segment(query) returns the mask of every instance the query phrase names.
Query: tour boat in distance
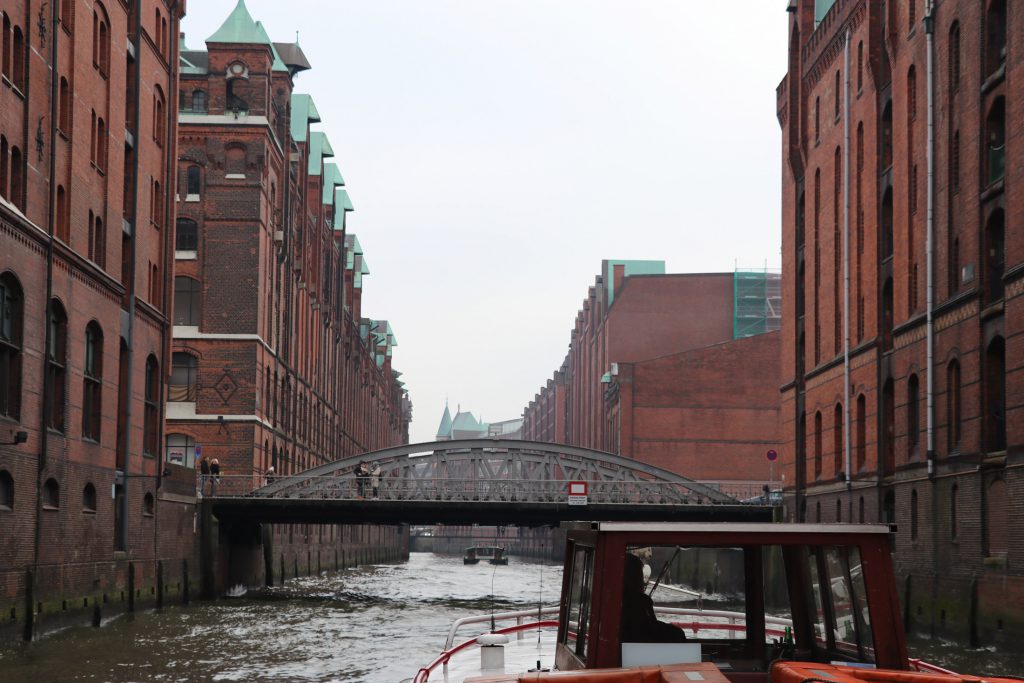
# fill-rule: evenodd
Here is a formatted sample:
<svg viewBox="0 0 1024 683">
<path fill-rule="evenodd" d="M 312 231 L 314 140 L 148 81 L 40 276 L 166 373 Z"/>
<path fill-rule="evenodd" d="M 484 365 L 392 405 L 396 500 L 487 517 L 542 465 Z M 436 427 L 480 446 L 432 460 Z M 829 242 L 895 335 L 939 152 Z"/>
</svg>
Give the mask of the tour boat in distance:
<svg viewBox="0 0 1024 683">
<path fill-rule="evenodd" d="M 508 565 L 508 558 L 504 556 L 505 548 L 498 546 L 472 546 L 465 549 L 464 564 L 476 564 L 482 559 L 488 559 L 489 563 L 493 565 Z"/>
<path fill-rule="evenodd" d="M 452 627 L 444 651 L 412 679 L 414 683 L 446 682 L 507 683 L 548 680 L 563 683 L 801 683 L 946 683 L 977 680 L 908 657 L 890 550 L 890 527 L 883 525 L 754 523 L 568 523 L 561 600 L 559 606 L 461 619 Z M 488 628 L 491 632 L 456 643 L 459 629 Z M 985 676 L 986 683 L 1002 680 Z"/>
</svg>

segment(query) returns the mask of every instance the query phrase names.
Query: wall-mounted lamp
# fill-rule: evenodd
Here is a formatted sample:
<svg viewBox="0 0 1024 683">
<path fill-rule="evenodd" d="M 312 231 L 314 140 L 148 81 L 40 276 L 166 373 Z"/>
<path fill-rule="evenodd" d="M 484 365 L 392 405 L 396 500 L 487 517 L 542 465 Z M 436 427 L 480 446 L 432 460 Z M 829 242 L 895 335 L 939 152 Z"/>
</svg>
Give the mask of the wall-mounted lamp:
<svg viewBox="0 0 1024 683">
<path fill-rule="evenodd" d="M 0 442 L 0 445 L 17 445 L 21 444 L 26 443 L 28 439 L 28 435 L 27 431 L 18 431 L 13 434 L 13 441 L 4 442 Z"/>
</svg>

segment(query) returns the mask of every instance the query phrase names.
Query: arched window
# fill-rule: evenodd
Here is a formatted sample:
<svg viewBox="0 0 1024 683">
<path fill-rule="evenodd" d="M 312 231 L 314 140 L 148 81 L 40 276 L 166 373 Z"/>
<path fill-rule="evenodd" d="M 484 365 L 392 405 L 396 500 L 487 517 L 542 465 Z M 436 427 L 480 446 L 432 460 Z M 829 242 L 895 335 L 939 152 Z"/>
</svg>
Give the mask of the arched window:
<svg viewBox="0 0 1024 683">
<path fill-rule="evenodd" d="M 26 60 L 26 48 L 23 31 L 20 27 L 14 26 L 12 33 L 12 53 L 13 75 L 12 82 L 17 89 L 24 92 L 26 88 L 27 79 Z"/>
<path fill-rule="evenodd" d="M 890 99 L 884 106 L 882 118 L 881 143 L 882 161 L 882 169 L 892 167 L 893 157 L 893 132 L 892 103 Z"/>
<path fill-rule="evenodd" d="M 840 116 L 841 110 L 842 92 L 841 73 L 838 69 L 835 74 L 834 97 L 834 118 L 838 120 Z"/>
<path fill-rule="evenodd" d="M 859 523 L 864 524 L 865 522 L 865 501 L 863 496 L 859 496 L 859 508 L 858 519 Z"/>
<path fill-rule="evenodd" d="M 161 88 L 157 85 L 154 90 L 154 108 L 153 131 L 153 136 L 158 146 L 163 147 L 165 142 L 166 134 L 166 99 Z"/>
<path fill-rule="evenodd" d="M 189 353 L 175 352 L 172 355 L 172 369 L 168 392 L 168 401 L 183 402 L 195 402 L 197 398 L 197 358 Z"/>
<path fill-rule="evenodd" d="M 160 387 L 159 366 L 155 356 L 151 355 L 147 359 L 145 373 L 144 395 L 143 454 L 154 457 L 157 453 L 157 441 Z"/>
<path fill-rule="evenodd" d="M 93 216 L 90 210 L 90 233 L 89 258 L 101 268 L 105 267 L 106 243 L 106 236 L 103 221 L 99 215 Z"/>
<path fill-rule="evenodd" d="M 892 186 L 886 188 L 883 198 L 881 213 L 881 254 L 882 260 L 893 257 L 894 234 L 893 193 Z"/>
<path fill-rule="evenodd" d="M 195 441 L 192 437 L 182 434 L 168 434 L 165 439 L 165 463 L 179 465 L 191 469 L 195 469 Z"/>
<path fill-rule="evenodd" d="M 995 101 L 989 111 L 986 121 L 987 149 L 987 182 L 991 184 L 1000 180 L 1005 176 L 1005 157 L 1006 153 L 1005 140 L 1005 101 L 1003 97 L 999 97 Z"/>
<path fill-rule="evenodd" d="M 958 130 L 954 132 L 951 144 L 950 157 L 950 189 L 953 194 L 959 193 L 960 189 L 960 136 Z"/>
<path fill-rule="evenodd" d="M 227 82 L 227 109 L 232 112 L 239 113 L 247 112 L 249 108 L 249 104 L 239 95 L 239 90 L 243 89 L 246 79 L 242 78 L 230 78 Z M 232 65 L 232 70 L 236 66 Z"/>
<path fill-rule="evenodd" d="M 866 399 L 863 393 L 858 396 L 856 411 L 856 467 L 857 471 L 863 471 L 866 465 Z"/>
<path fill-rule="evenodd" d="M 2 75 L 12 81 L 10 45 L 11 23 L 8 13 L 0 12 L 0 16 L 2 16 L 2 28 L 3 32 L 0 38 L 0 45 L 2 45 Z"/>
<path fill-rule="evenodd" d="M 198 113 L 205 113 L 207 110 L 207 96 L 205 91 L 201 90 L 196 90 L 192 92 L 192 111 Z"/>
<path fill-rule="evenodd" d="M 822 470 L 822 415 L 820 411 L 815 412 L 814 427 L 814 477 L 816 480 L 821 478 Z"/>
<path fill-rule="evenodd" d="M 19 148 L 12 146 L 10 152 L 10 188 L 8 196 L 12 204 L 23 210 L 25 209 L 23 186 L 24 168 L 23 163 L 23 157 Z"/>
<path fill-rule="evenodd" d="M 893 286 L 892 277 L 886 279 L 883 285 L 882 298 L 882 321 L 883 325 L 882 336 L 882 343 L 883 349 L 887 350 L 892 348 L 892 338 L 894 313 L 893 292 Z"/>
<path fill-rule="evenodd" d="M 820 524 L 822 520 L 821 509 L 821 503 L 819 500 L 816 504 L 816 522 Z"/>
<path fill-rule="evenodd" d="M 1003 279 L 1005 267 L 1004 212 L 1000 209 L 996 209 L 990 216 L 987 222 L 984 235 L 985 261 L 985 272 L 983 286 L 986 304 L 997 301 L 1004 297 L 1004 286 Z"/>
<path fill-rule="evenodd" d="M 961 441 L 961 387 L 960 368 L 958 360 L 952 359 L 947 366 L 947 394 L 946 398 L 947 436 L 948 453 L 959 452 Z"/>
<path fill-rule="evenodd" d="M 50 304 L 48 316 L 49 332 L 47 355 L 46 374 L 48 406 L 46 423 L 48 428 L 64 433 L 66 394 L 67 338 L 67 320 L 65 309 L 55 298 Z"/>
<path fill-rule="evenodd" d="M 816 97 L 815 101 L 814 122 L 814 128 L 815 142 L 820 141 L 820 97 Z"/>
<path fill-rule="evenodd" d="M 1005 61 L 1006 55 L 1006 37 L 1007 15 L 1006 0 L 992 0 L 989 4 L 985 19 L 986 24 L 985 43 L 985 76 L 990 75 L 997 71 Z"/>
<path fill-rule="evenodd" d="M 105 123 L 102 117 L 97 117 L 96 148 L 96 164 L 98 169 L 105 172 L 107 167 L 107 155 L 108 143 L 106 127 Z"/>
<path fill-rule="evenodd" d="M 83 490 L 82 503 L 83 513 L 95 513 L 97 510 L 97 498 L 95 486 L 91 482 L 86 484 Z"/>
<path fill-rule="evenodd" d="M 994 452 L 1005 451 L 1007 442 L 1006 419 L 1005 343 L 1002 337 L 996 337 L 989 344 L 984 357 L 984 367 L 983 397 L 984 403 L 984 452 Z"/>
<path fill-rule="evenodd" d="M 6 470 L 0 470 L 0 510 L 5 511 L 9 511 L 13 509 L 14 505 L 14 482 L 10 473 Z"/>
<path fill-rule="evenodd" d="M 70 231 L 67 193 L 62 185 L 58 185 L 56 195 L 56 205 L 55 230 L 56 236 L 67 244 L 70 240 Z"/>
<path fill-rule="evenodd" d="M 59 19 L 62 26 L 69 34 L 73 31 L 74 23 L 74 10 L 75 0 L 60 0 L 60 15 Z"/>
<path fill-rule="evenodd" d="M 952 539 L 957 539 L 959 530 L 958 517 L 958 501 L 959 489 L 958 484 L 954 483 L 951 489 L 950 500 L 950 531 Z"/>
<path fill-rule="evenodd" d="M 43 489 L 43 505 L 44 509 L 59 509 L 60 505 L 60 486 L 54 478 L 49 478 L 45 483 Z"/>
<path fill-rule="evenodd" d="M 106 12 L 101 4 L 97 3 L 94 8 L 93 19 L 93 65 L 101 74 L 105 78 L 109 72 L 110 56 L 110 36 L 109 23 Z"/>
<path fill-rule="evenodd" d="M 985 520 L 985 530 L 986 552 L 988 556 L 997 557 L 1005 557 L 1008 549 L 1009 520 L 1008 515 L 1006 484 L 1002 478 L 996 478 L 990 482 L 987 488 L 984 502 Z"/>
<path fill-rule="evenodd" d="M 882 434 L 883 438 L 882 461 L 882 470 L 883 476 L 890 476 L 895 473 L 895 405 L 894 384 L 892 378 L 888 378 L 883 386 L 882 399 Z"/>
<path fill-rule="evenodd" d="M 155 502 L 153 494 L 151 492 L 147 492 L 144 496 L 143 501 L 143 517 L 150 517 L 154 516 L 155 510 Z"/>
<path fill-rule="evenodd" d="M 836 502 L 836 519 L 837 524 L 842 522 L 842 503 L 841 499 L 837 499 Z"/>
<path fill-rule="evenodd" d="M 185 218 L 178 218 L 176 224 L 176 234 L 175 249 L 178 251 L 197 251 L 198 245 L 198 227 L 195 221 Z"/>
<path fill-rule="evenodd" d="M 70 137 L 72 130 L 72 123 L 73 101 L 69 84 L 66 78 L 62 76 L 60 80 L 59 93 L 59 105 L 58 128 L 66 137 Z"/>
<path fill-rule="evenodd" d="M 834 410 L 834 472 L 837 477 L 843 473 L 844 469 L 844 417 L 842 403 L 836 403 Z"/>
<path fill-rule="evenodd" d="M 911 541 L 917 541 L 918 537 L 918 494 L 915 488 L 911 493 L 911 507 L 910 511 L 911 519 Z"/>
<path fill-rule="evenodd" d="M 23 333 L 23 296 L 21 286 L 12 273 L 8 272 L 0 275 L 0 415 L 15 420 L 20 419 L 22 345 Z"/>
<path fill-rule="evenodd" d="M 951 26 L 949 36 L 949 46 L 948 50 L 949 58 L 949 72 L 948 79 L 951 93 L 958 92 L 960 85 L 961 64 L 960 41 L 960 29 L 959 22 L 954 22 Z"/>
<path fill-rule="evenodd" d="M 200 321 L 200 309 L 201 289 L 199 281 L 185 276 L 175 276 L 174 312 L 174 325 L 191 326 L 198 326 Z"/>
<path fill-rule="evenodd" d="M 896 520 L 896 514 L 895 493 L 890 490 L 885 495 L 883 501 L 883 523 L 888 524 L 893 524 Z"/>
<path fill-rule="evenodd" d="M 858 42 L 857 63 L 857 92 L 860 93 L 863 88 L 863 41 Z"/>
<path fill-rule="evenodd" d="M 908 32 L 913 32 L 916 27 L 916 8 L 917 0 L 908 0 Z"/>
<path fill-rule="evenodd" d="M 83 401 L 82 430 L 83 437 L 99 442 L 101 434 L 102 398 L 103 344 L 103 336 L 100 326 L 93 320 L 86 328 L 85 349 L 85 359 L 83 371 Z"/>
<path fill-rule="evenodd" d="M 920 424 L 920 400 L 919 381 L 916 374 L 911 374 L 908 379 L 907 410 L 907 423 L 909 451 L 909 456 L 912 457 L 918 455 L 919 448 Z"/>
<path fill-rule="evenodd" d="M 199 166 L 193 165 L 188 167 L 186 181 L 186 194 L 188 199 L 198 199 L 201 189 L 201 170 Z"/>
<path fill-rule="evenodd" d="M 8 141 L 5 136 L 0 135 L 0 196 L 7 198 L 11 197 L 8 183 L 9 175 L 10 154 Z"/>
</svg>

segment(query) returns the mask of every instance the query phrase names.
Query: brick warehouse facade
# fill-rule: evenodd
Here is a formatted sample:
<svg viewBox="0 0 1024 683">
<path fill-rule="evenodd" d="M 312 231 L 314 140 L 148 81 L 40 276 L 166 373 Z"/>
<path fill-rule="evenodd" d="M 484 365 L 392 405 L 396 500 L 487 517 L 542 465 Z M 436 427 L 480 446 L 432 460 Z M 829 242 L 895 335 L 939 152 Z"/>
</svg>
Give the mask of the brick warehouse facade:
<svg viewBox="0 0 1024 683">
<path fill-rule="evenodd" d="M 231 63 L 250 61 L 261 73 L 243 73 L 231 95 L 256 100 L 251 83 L 285 90 L 283 113 L 274 111 L 274 132 L 238 111 L 230 141 L 218 130 L 221 147 L 202 151 L 186 133 L 177 145 L 178 117 L 202 124 L 196 90 L 211 94 L 210 108 L 225 108 L 225 78 L 187 86 L 179 79 L 195 65 L 179 65 L 178 26 L 186 5 L 180 0 L 90 2 L 7 0 L 1 3 L 0 158 L 0 586 L 4 631 L 24 636 L 134 608 L 187 600 L 200 586 L 196 483 L 187 438 L 222 458 L 226 474 L 263 472 L 274 461 L 271 449 L 249 447 L 241 455 L 228 443 L 274 434 L 280 472 L 290 472 L 330 458 L 406 441 L 411 404 L 389 361 L 395 338 L 387 322 L 361 319 L 359 295 L 366 270 L 358 240 L 345 233 L 345 213 L 352 208 L 336 167 L 316 164 L 331 153 L 324 137 L 314 150 L 280 134 L 291 127 L 291 76 L 305 61 L 296 46 L 280 46 L 291 67 L 264 64 L 268 44 L 238 46 Z M 297 526 L 270 533 L 280 577 L 400 557 L 408 551 L 405 533 L 397 527 Z M 184 342 L 170 346 L 181 312 L 172 274 L 176 268 L 187 276 L 207 279 L 208 297 L 199 301 L 209 318 L 183 330 Z M 255 260 L 237 241 L 248 235 L 254 248 L 275 249 L 273 266 L 245 271 Z M 212 231 L 192 233 L 193 247 L 182 250 L 178 210 Z M 278 193 L 259 181 L 275 162 L 276 179 L 294 169 Z M 217 364 L 184 369 L 177 361 L 183 351 Z M 283 378 L 280 386 L 263 388 L 265 362 Z M 195 391 L 192 424 L 180 419 L 188 390 Z M 228 564 L 218 559 L 214 571 L 220 586 L 228 579 Z M 276 389 L 281 413 L 270 416 L 266 397 Z M 274 309 L 251 305 L 256 290 Z M 316 111 L 300 116 L 304 135 Z M 256 241 L 270 227 L 275 228 L 266 244 Z M 259 192 L 277 195 L 274 201 L 258 201 Z M 260 211 L 252 230 L 250 206 Z"/>
<path fill-rule="evenodd" d="M 1024 198 L 1012 191 L 1024 173 L 1018 130 L 1024 111 L 1024 91 L 1014 80 L 1024 59 L 1024 12 L 1005 0 L 884 3 L 880 0 L 794 0 L 790 5 L 789 70 L 778 90 L 778 115 L 783 134 L 783 462 L 787 469 L 789 517 L 811 521 L 896 521 L 895 552 L 909 628 L 973 642 L 1011 642 L 1024 634 L 1019 606 L 1024 600 L 1024 529 L 1022 525 L 1024 438 L 1021 322 L 1024 318 L 1024 248 L 1011 235 L 1020 234 Z M 929 113 L 934 111 L 934 155 L 929 155 Z M 931 81 L 929 85 L 929 41 L 933 41 Z"/>
<path fill-rule="evenodd" d="M 602 270 L 577 316 L 566 360 L 524 410 L 523 438 L 582 446 L 632 457 L 696 479 L 752 482 L 749 495 L 760 494 L 761 484 L 770 478 L 766 450 L 779 447 L 778 332 L 736 339 L 738 324 L 736 305 L 737 273 L 665 274 L 663 261 L 603 261 Z"/>
<path fill-rule="evenodd" d="M 271 466 L 277 475 L 288 475 L 343 457 L 407 442 L 412 406 L 390 359 L 396 340 L 388 322 L 361 317 L 362 279 L 368 272 L 358 240 L 347 229 L 347 215 L 353 208 L 326 134 L 311 127 L 321 119 L 311 96 L 293 91 L 296 77 L 310 66 L 297 43 L 273 43 L 240 1 L 220 29 L 207 39 L 205 51 L 182 48 L 179 122 L 172 371 L 168 393 L 166 459 L 191 474 L 199 457 L 219 460 L 222 474 L 248 476 L 251 489 Z M 321 529 L 278 525 L 273 531 L 273 569 L 312 571 L 317 554 L 351 553 L 352 540 L 372 539 L 382 532 L 331 526 Z M 316 560 L 314 566 L 333 566 L 333 562 Z M 256 576 L 231 578 L 253 582 Z"/>
<path fill-rule="evenodd" d="M 41 623 L 57 624 L 68 606 L 89 609 L 163 599 L 164 590 L 181 590 L 182 559 L 190 556 L 192 510 L 178 503 L 160 465 L 163 374 L 168 365 L 170 236 L 174 213 L 170 184 L 175 156 L 176 30 L 186 3 L 160 0 L 61 1 L 4 0 L 0 94 L 0 281 L 0 440 L 0 590 L 0 599 L 9 623 L 29 634 Z M 22 431 L 28 440 L 11 446 Z"/>
</svg>

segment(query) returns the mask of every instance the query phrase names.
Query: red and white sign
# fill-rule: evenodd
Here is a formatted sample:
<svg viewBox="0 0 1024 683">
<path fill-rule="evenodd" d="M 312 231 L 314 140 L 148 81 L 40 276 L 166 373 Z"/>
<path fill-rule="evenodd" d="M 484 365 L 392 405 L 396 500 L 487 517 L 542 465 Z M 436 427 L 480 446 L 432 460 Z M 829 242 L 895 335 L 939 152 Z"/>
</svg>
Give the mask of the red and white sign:
<svg viewBox="0 0 1024 683">
<path fill-rule="evenodd" d="M 587 481 L 570 481 L 568 484 L 568 505 L 587 505 Z"/>
</svg>

